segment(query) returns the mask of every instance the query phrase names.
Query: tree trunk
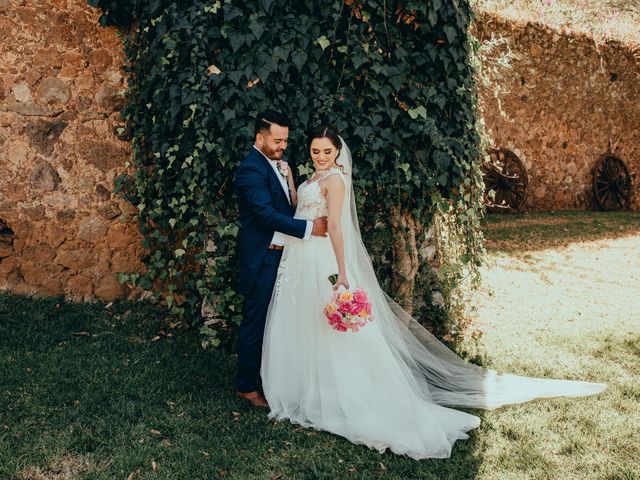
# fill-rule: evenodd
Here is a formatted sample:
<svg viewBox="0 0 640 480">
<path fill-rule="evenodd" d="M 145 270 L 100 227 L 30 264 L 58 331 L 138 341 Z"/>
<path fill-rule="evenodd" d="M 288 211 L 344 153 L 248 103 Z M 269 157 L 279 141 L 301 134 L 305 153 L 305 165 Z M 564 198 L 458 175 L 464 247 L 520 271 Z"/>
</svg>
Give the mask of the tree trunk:
<svg viewBox="0 0 640 480">
<path fill-rule="evenodd" d="M 409 313 L 413 314 L 413 294 L 415 279 L 419 266 L 419 254 L 416 238 L 421 227 L 420 223 L 408 212 L 399 207 L 393 207 L 390 213 L 392 230 L 394 239 L 392 248 L 393 258 L 393 272 L 392 287 L 395 298 L 399 305 Z"/>
</svg>

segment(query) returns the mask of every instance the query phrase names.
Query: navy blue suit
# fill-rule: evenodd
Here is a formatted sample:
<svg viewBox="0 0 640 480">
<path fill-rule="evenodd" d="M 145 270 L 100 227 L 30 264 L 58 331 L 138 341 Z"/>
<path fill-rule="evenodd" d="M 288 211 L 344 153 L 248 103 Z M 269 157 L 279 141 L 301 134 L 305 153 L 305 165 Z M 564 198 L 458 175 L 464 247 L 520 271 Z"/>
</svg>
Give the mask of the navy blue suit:
<svg viewBox="0 0 640 480">
<path fill-rule="evenodd" d="M 289 202 L 276 173 L 267 160 L 256 148 L 252 148 L 236 171 L 236 192 L 239 206 L 240 228 L 238 247 L 240 270 L 238 290 L 245 298 L 243 316 L 238 335 L 238 359 L 237 388 L 242 392 L 250 392 L 258 389 L 261 354 L 266 315 L 276 278 L 282 251 L 268 249 L 275 231 L 300 238 L 304 237 L 307 225 L 306 221 L 293 218 L 294 209 Z"/>
</svg>

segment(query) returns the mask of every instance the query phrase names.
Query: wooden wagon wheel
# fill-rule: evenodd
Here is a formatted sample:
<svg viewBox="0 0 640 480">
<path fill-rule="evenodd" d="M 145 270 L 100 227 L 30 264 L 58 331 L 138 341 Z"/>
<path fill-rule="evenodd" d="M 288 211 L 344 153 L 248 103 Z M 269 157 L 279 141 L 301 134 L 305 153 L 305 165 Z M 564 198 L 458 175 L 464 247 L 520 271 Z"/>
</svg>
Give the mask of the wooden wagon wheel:
<svg viewBox="0 0 640 480">
<path fill-rule="evenodd" d="M 483 176 L 485 184 L 485 201 L 488 211 L 495 213 L 518 213 L 524 209 L 528 193 L 528 177 L 524 165 L 514 153 L 507 149 L 497 148 L 490 151 L 491 162 L 483 166 Z M 495 191 L 495 200 L 488 199 L 488 193 L 491 189 Z"/>
<path fill-rule="evenodd" d="M 631 199 L 632 191 L 632 181 L 630 173 L 626 165 L 622 160 L 615 156 L 610 154 L 604 154 L 598 161 L 594 169 L 593 182 L 594 192 L 596 200 L 602 209 L 606 211 L 615 210 L 621 210 L 627 208 Z"/>
</svg>

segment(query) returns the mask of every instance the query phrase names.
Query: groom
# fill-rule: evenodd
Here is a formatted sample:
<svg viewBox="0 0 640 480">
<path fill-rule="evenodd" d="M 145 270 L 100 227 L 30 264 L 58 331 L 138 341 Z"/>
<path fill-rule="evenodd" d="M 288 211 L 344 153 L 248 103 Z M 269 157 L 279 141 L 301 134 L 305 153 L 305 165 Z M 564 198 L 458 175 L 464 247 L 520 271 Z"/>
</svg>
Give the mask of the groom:
<svg viewBox="0 0 640 480">
<path fill-rule="evenodd" d="M 290 122 L 284 114 L 269 110 L 257 116 L 255 124 L 255 143 L 236 171 L 236 188 L 241 226 L 238 243 L 238 254 L 240 262 L 239 286 L 238 291 L 245 299 L 242 323 L 239 328 L 237 345 L 238 357 L 236 395 L 247 400 L 254 406 L 269 406 L 260 389 L 260 370 L 262 343 L 266 316 L 271 297 L 284 244 L 284 234 L 307 240 L 312 235 L 325 237 L 327 230 L 327 221 L 325 217 L 310 221 L 293 218 L 294 208 L 291 203 L 286 175 L 280 173 L 278 162 L 282 159 L 287 146 Z"/>
</svg>

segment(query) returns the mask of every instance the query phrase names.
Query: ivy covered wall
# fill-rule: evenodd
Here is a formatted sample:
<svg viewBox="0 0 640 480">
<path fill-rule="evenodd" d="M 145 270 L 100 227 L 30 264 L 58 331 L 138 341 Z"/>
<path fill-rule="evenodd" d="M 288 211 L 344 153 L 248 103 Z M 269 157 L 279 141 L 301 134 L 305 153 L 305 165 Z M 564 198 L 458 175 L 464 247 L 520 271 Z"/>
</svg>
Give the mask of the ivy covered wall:
<svg viewBox="0 0 640 480">
<path fill-rule="evenodd" d="M 480 137 L 476 120 L 475 43 L 468 33 L 471 14 L 467 0 L 392 1 L 388 0 L 310 2 L 293 0 L 178 2 L 151 0 L 128 2 L 89 0 L 104 11 L 103 25 L 116 24 L 124 33 L 129 76 L 128 105 L 123 112 L 134 149 L 129 172 L 118 179 L 116 188 L 139 209 L 141 230 L 144 237 L 146 274 L 122 275 L 122 280 L 154 292 L 178 315 L 198 319 L 202 297 L 208 297 L 216 318 L 237 323 L 242 300 L 234 291 L 237 268 L 234 249 L 238 229 L 233 191 L 233 173 L 253 142 L 252 120 L 261 109 L 274 108 L 286 112 L 294 120 L 287 157 L 301 177 L 311 172 L 303 134 L 318 122 L 334 123 L 354 152 L 354 182 L 363 234 L 385 289 L 415 315 L 442 332 L 452 330 L 451 319 L 430 300 L 433 288 L 445 291 L 445 306 L 451 298 L 450 293 L 467 268 L 475 269 L 482 248 L 479 221 L 481 214 Z M 437 275 L 421 258 L 433 237 L 435 219 L 439 269 Z M 215 345 L 220 325 L 214 323 L 203 328 Z"/>
</svg>

